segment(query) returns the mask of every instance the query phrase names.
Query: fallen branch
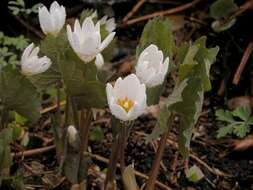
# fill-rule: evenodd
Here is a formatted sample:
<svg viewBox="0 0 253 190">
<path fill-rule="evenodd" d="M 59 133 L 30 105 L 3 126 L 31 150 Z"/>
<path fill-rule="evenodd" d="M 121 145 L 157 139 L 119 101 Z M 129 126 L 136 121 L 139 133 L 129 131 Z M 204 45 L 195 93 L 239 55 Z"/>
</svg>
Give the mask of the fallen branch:
<svg viewBox="0 0 253 190">
<path fill-rule="evenodd" d="M 232 177 L 231 175 L 227 174 L 226 173 L 222 171 L 217 168 L 213 168 L 211 167 L 202 160 L 197 157 L 197 156 L 192 153 L 189 154 L 190 158 L 191 158 L 197 162 L 201 165 L 205 167 L 209 172 L 215 175 L 222 177 Z M 172 140 L 167 138 L 167 142 L 166 143 L 176 149 L 180 148 L 178 147 L 178 143 Z M 138 132 L 134 132 L 137 134 L 141 136 L 146 137 L 147 135 L 146 133 L 140 132 L 136 131 Z"/>
<path fill-rule="evenodd" d="M 50 151 L 55 149 L 55 145 L 52 145 L 50 146 L 39 148 L 28 150 L 16 153 L 12 153 L 12 157 L 16 157 L 14 158 L 21 157 L 27 157 L 43 153 Z"/>
<path fill-rule="evenodd" d="M 202 0 L 193 0 L 193 1 L 177 7 L 162 11 L 155 12 L 147 15 L 142 16 L 126 21 L 122 26 L 130 25 L 147 20 L 158 16 L 162 16 L 172 14 L 178 13 L 183 11 L 194 6 L 196 4 Z"/>
<path fill-rule="evenodd" d="M 41 110 L 40 113 L 43 114 L 56 109 L 58 105 L 56 104 L 53 105 L 48 107 Z M 60 106 L 64 106 L 66 103 L 65 99 L 64 101 L 62 101 L 60 102 Z"/>
<path fill-rule="evenodd" d="M 123 22 L 125 22 L 129 20 L 129 18 L 133 16 L 135 12 L 136 13 L 139 9 L 145 2 L 145 0 L 139 0 L 137 3 L 127 15 L 123 18 Z"/>
<path fill-rule="evenodd" d="M 35 35 L 41 39 L 45 38 L 44 37 L 44 34 L 36 29 L 36 28 L 31 25 L 24 20 L 20 17 L 18 16 L 14 16 L 15 19 L 29 31 L 34 33 Z"/>
<path fill-rule="evenodd" d="M 238 11 L 235 12 L 235 13 L 224 19 L 224 23 L 225 23 L 230 20 L 231 20 L 240 15 L 247 10 L 253 7 L 253 0 L 249 0 L 247 1 L 242 5 L 239 7 Z"/>
<path fill-rule="evenodd" d="M 88 153 L 90 152 L 87 152 L 83 153 L 91 158 L 96 160 L 107 164 L 109 163 L 109 159 L 106 158 L 96 154 Z M 156 180 L 155 183 L 157 186 L 158 187 L 161 189 L 166 190 L 172 190 L 172 188 Z M 135 175 L 142 178 L 146 180 L 148 180 L 148 176 L 138 171 L 134 170 Z M 120 164 L 117 164 L 117 167 L 120 168 Z"/>
<path fill-rule="evenodd" d="M 238 85 L 238 84 L 240 80 L 241 75 L 243 71 L 250 56 L 253 51 L 253 39 L 248 45 L 244 53 L 240 63 L 237 69 L 233 79 L 233 84 Z"/>
</svg>

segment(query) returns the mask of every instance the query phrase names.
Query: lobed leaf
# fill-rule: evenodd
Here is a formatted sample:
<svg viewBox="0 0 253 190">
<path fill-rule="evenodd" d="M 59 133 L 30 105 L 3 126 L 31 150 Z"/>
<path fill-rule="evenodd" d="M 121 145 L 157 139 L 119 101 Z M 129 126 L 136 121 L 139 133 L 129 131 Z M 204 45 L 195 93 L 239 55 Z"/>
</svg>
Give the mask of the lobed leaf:
<svg viewBox="0 0 253 190">
<path fill-rule="evenodd" d="M 234 1 L 235 0 L 218 0 L 216 1 L 211 5 L 210 10 L 210 14 L 212 18 L 217 19 L 217 20 L 229 15 L 237 10 L 238 10 L 239 7 L 237 5 Z"/>
<path fill-rule="evenodd" d="M 11 65 L 8 65 L 0 70 L 0 98 L 6 110 L 14 110 L 19 114 L 33 122 L 35 122 L 39 119 L 40 115 L 40 98 L 35 88 L 28 79 L 23 76 L 17 69 L 11 67 Z"/>
</svg>

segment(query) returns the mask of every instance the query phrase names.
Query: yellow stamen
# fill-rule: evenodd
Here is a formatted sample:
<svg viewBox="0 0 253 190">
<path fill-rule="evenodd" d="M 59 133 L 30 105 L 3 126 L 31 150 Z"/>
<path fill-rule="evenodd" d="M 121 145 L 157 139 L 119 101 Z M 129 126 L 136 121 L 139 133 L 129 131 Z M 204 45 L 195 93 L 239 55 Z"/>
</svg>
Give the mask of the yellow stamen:
<svg viewBox="0 0 253 190">
<path fill-rule="evenodd" d="M 133 107 L 134 103 L 134 102 L 126 97 L 123 99 L 118 99 L 117 102 L 118 106 L 119 105 L 127 112 Z"/>
</svg>

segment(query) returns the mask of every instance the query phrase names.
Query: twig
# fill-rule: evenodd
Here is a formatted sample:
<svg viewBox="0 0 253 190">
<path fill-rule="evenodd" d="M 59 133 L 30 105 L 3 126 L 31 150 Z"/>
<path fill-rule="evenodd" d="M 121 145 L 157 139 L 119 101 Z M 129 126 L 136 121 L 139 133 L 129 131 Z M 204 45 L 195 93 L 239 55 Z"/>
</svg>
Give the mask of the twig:
<svg viewBox="0 0 253 190">
<path fill-rule="evenodd" d="M 20 17 L 18 16 L 14 16 L 15 19 L 28 30 L 32 32 L 38 37 L 42 39 L 44 38 L 44 34 L 36 29 L 36 28 L 31 25 L 24 20 Z"/>
<path fill-rule="evenodd" d="M 217 95 L 223 97 L 225 94 L 226 82 L 224 78 L 223 78 L 220 84 L 220 86 L 218 90 Z"/>
<path fill-rule="evenodd" d="M 40 113 L 43 114 L 56 109 L 57 108 L 57 104 L 55 104 L 53 105 L 48 107 L 41 110 Z M 60 102 L 60 106 L 64 106 L 66 103 L 65 99 L 64 101 L 62 101 Z"/>
<path fill-rule="evenodd" d="M 90 153 L 88 152 L 83 153 L 91 158 L 96 160 L 107 164 L 109 163 L 109 159 L 106 158 L 102 156 L 95 154 Z M 157 186 L 158 187 L 161 189 L 166 190 L 172 190 L 172 188 L 156 180 L 155 183 Z M 148 176 L 138 171 L 134 170 L 135 175 L 142 178 L 146 180 L 148 180 Z M 117 167 L 120 168 L 120 164 L 117 164 Z"/>
<path fill-rule="evenodd" d="M 22 163 L 25 169 L 33 175 L 35 176 L 39 176 L 39 177 L 43 174 L 38 173 L 38 172 L 33 170 L 33 168 L 29 166 L 25 163 Z M 42 181 L 47 187 L 44 188 L 48 189 L 49 184 L 48 183 L 43 177 L 41 179 Z"/>
<path fill-rule="evenodd" d="M 235 12 L 235 13 L 224 19 L 224 23 L 228 21 L 233 19 L 241 14 L 247 10 L 251 8 L 252 8 L 253 4 L 253 0 L 249 0 L 247 1 L 242 5 L 240 6 L 239 10 Z"/>
<path fill-rule="evenodd" d="M 253 50 L 253 39 L 248 45 L 244 53 L 240 63 L 237 69 L 233 79 L 233 84 L 237 85 L 239 83 L 241 75 L 248 60 Z"/>
<path fill-rule="evenodd" d="M 178 13 L 183 11 L 194 6 L 196 4 L 202 0 L 193 0 L 193 1 L 177 7 L 162 11 L 155 12 L 147 15 L 142 16 L 132 19 L 129 20 L 125 22 L 122 26 L 130 25 L 140 22 L 150 19 L 154 17 L 167 15 L 172 14 Z"/>
<path fill-rule="evenodd" d="M 38 148 L 25 151 L 16 153 L 12 153 L 12 156 L 15 157 L 27 157 L 43 153 L 50 151 L 55 149 L 55 145 L 51 145 L 51 146 L 44 147 L 42 148 Z"/>
<path fill-rule="evenodd" d="M 231 175 L 225 173 L 217 168 L 212 168 L 202 160 L 197 157 L 197 156 L 192 153 L 189 154 L 190 158 L 191 158 L 197 162 L 201 165 L 205 167 L 207 170 L 215 175 L 222 177 L 231 177 Z M 168 138 L 166 143 L 172 146 L 174 149 L 178 149 L 179 147 L 178 148 L 178 143 L 170 139 L 169 140 Z M 141 136 L 145 137 L 148 135 L 145 133 L 136 131 L 135 133 Z"/>
<path fill-rule="evenodd" d="M 139 0 L 135 6 L 134 6 L 130 12 L 128 12 L 128 14 L 123 18 L 123 22 L 125 22 L 129 20 L 129 18 L 133 16 L 134 14 L 135 13 L 136 13 L 141 6 L 145 3 L 145 0 Z"/>
</svg>

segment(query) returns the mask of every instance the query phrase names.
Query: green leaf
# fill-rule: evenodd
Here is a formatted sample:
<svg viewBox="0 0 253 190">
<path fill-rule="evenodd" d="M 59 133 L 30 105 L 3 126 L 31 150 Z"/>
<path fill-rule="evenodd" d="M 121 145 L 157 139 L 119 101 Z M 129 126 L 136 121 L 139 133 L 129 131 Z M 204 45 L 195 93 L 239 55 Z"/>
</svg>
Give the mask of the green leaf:
<svg viewBox="0 0 253 190">
<path fill-rule="evenodd" d="M 216 1 L 211 5 L 210 10 L 210 14 L 212 18 L 217 19 L 217 20 L 230 15 L 231 13 L 235 12 L 239 8 L 235 2 L 234 4 L 234 0 L 218 0 Z"/>
<path fill-rule="evenodd" d="M 234 126 L 234 128 L 233 133 L 237 135 L 238 137 L 242 138 L 246 136 L 246 134 L 250 132 L 250 126 L 245 123 L 246 124 L 237 125 L 239 126 Z"/>
<path fill-rule="evenodd" d="M 146 89 L 147 99 L 147 104 L 148 106 L 157 104 L 159 103 L 160 97 L 164 88 L 164 83 L 161 85 L 159 85 L 154 87 L 148 88 Z"/>
<path fill-rule="evenodd" d="M 22 75 L 21 74 L 17 69 L 11 67 L 11 65 L 9 65 L 1 69 L 0 67 L 0 98 L 6 110 L 14 110 L 19 114 L 33 122 L 35 122 L 39 119 L 40 115 L 40 98 L 35 88 L 30 82 L 29 80 Z"/>
<path fill-rule="evenodd" d="M 2 130 L 1 130 L 0 134 L 0 138 L 3 142 L 4 143 L 0 144 L 4 146 L 11 143 L 13 138 L 13 129 L 11 128 L 6 128 Z"/>
<path fill-rule="evenodd" d="M 106 101 L 105 84 L 97 80 L 97 69 L 94 62 L 88 63 L 84 63 L 76 54 L 69 45 L 67 39 L 66 34 L 61 33 L 58 37 L 49 36 L 42 42 L 41 47 L 41 52 L 46 55 L 51 59 L 53 64 L 48 71 L 32 78 L 33 83 L 40 87 L 47 87 L 50 85 L 54 85 L 58 83 L 63 83 L 66 93 L 74 97 L 78 101 L 78 105 L 82 106 L 86 108 L 94 107 L 98 108 L 106 106 Z"/>
<path fill-rule="evenodd" d="M 226 111 L 219 109 L 221 110 L 217 110 L 215 113 L 215 115 L 217 118 L 219 120 L 227 122 L 233 122 L 235 121 L 233 117 L 232 113 L 227 110 L 224 110 Z"/>
<path fill-rule="evenodd" d="M 12 158 L 11 153 L 10 144 L 12 141 L 13 135 L 12 137 L 13 131 L 13 129 L 11 128 L 4 128 L 0 133 L 0 175 L 1 177 L 2 170 L 7 169 L 11 166 L 12 162 Z"/>
<path fill-rule="evenodd" d="M 127 166 L 124 171 L 122 175 L 123 180 L 124 184 L 125 190 L 139 190 L 139 188 L 137 184 L 134 172 L 134 168 L 133 164 L 128 166 Z"/>
<path fill-rule="evenodd" d="M 228 134 L 232 134 L 233 132 L 233 126 L 231 125 L 224 127 L 218 129 L 217 134 L 217 138 L 221 138 L 227 136 Z"/>
<path fill-rule="evenodd" d="M 182 93 L 187 84 L 187 80 L 184 80 L 179 84 L 175 86 L 171 95 L 167 98 L 166 103 L 161 112 L 158 120 L 151 134 L 146 137 L 146 142 L 150 142 L 154 139 L 156 139 L 162 134 L 168 130 L 168 127 L 170 127 L 168 124 L 169 117 L 170 117 L 173 110 L 171 107 L 172 106 L 177 103 L 181 101 L 182 101 Z"/>
<path fill-rule="evenodd" d="M 27 119 L 16 112 L 14 113 L 15 115 L 15 121 L 17 124 L 24 125 L 25 123 L 26 121 L 27 123 Z"/>
<path fill-rule="evenodd" d="M 253 117 L 250 117 L 249 119 L 248 117 L 247 124 L 252 125 L 253 125 Z"/>
<path fill-rule="evenodd" d="M 189 181 L 194 182 L 194 183 L 199 181 L 200 180 L 204 177 L 204 175 L 200 168 L 197 166 L 195 165 L 193 166 L 189 169 L 185 171 L 186 176 Z"/>
<path fill-rule="evenodd" d="M 233 116 L 238 117 L 242 120 L 245 121 L 247 121 L 251 114 L 251 110 L 250 107 L 245 107 L 247 106 L 243 107 L 245 106 L 242 106 L 238 107 L 232 112 L 231 113 Z"/>
<path fill-rule="evenodd" d="M 100 141 L 104 138 L 104 134 L 103 131 L 100 126 L 96 126 L 95 129 L 92 130 L 90 134 L 90 140 L 95 141 Z"/>
<path fill-rule="evenodd" d="M 13 137 L 13 140 L 16 140 L 21 136 L 22 132 L 22 128 L 20 126 L 14 125 L 16 126 L 12 126 L 13 130 L 13 135 L 12 133 Z"/>
<path fill-rule="evenodd" d="M 171 22 L 167 19 L 164 20 L 158 17 L 149 21 L 145 26 L 141 36 L 140 43 L 137 49 L 137 55 L 138 55 L 147 47 L 151 44 L 153 44 L 157 45 L 159 49 L 163 52 L 164 56 L 164 57 L 171 56 L 172 56 L 174 45 L 174 39 L 172 33 L 172 29 Z"/>
<path fill-rule="evenodd" d="M 171 113 L 165 105 L 162 109 L 157 122 L 151 134 L 149 134 L 146 138 L 146 143 L 150 142 L 155 139 L 156 139 L 162 134 L 167 131 L 170 126 L 168 125 L 169 121 L 168 123 L 169 118 L 171 115 Z"/>
<path fill-rule="evenodd" d="M 188 84 L 184 89 L 182 93 L 183 101 L 179 102 L 172 106 L 172 109 L 176 112 L 181 115 L 180 122 L 179 146 L 179 150 L 185 160 L 189 155 L 189 149 L 192 132 L 199 115 L 202 109 L 204 91 L 210 90 L 211 86 L 210 84 L 209 75 L 210 67 L 214 60 L 218 52 L 218 47 L 209 49 L 205 45 L 206 41 L 206 37 L 202 37 L 195 41 L 193 45 L 188 47 L 185 44 L 180 51 L 180 56 L 185 56 L 178 59 L 182 61 L 179 70 L 179 80 L 187 79 Z"/>
<path fill-rule="evenodd" d="M 230 134 L 233 134 L 241 138 L 246 136 L 246 134 L 250 132 L 250 125 L 253 125 L 253 117 L 251 117 L 251 109 L 248 107 L 238 107 L 233 111 L 231 112 L 227 110 L 217 110 L 216 113 L 217 119 L 227 123 L 227 126 L 221 128 L 216 132 L 218 132 L 217 137 L 218 138 L 224 137 Z M 239 118 L 242 121 L 238 121 Z M 235 116 L 237 119 L 237 120 L 234 118 Z"/>
<path fill-rule="evenodd" d="M 85 19 L 86 18 L 90 16 L 94 13 L 95 10 L 93 9 L 85 9 L 81 12 L 80 17 L 80 23 L 84 23 L 83 22 Z M 96 16 L 94 19 L 97 20 Z"/>
</svg>

